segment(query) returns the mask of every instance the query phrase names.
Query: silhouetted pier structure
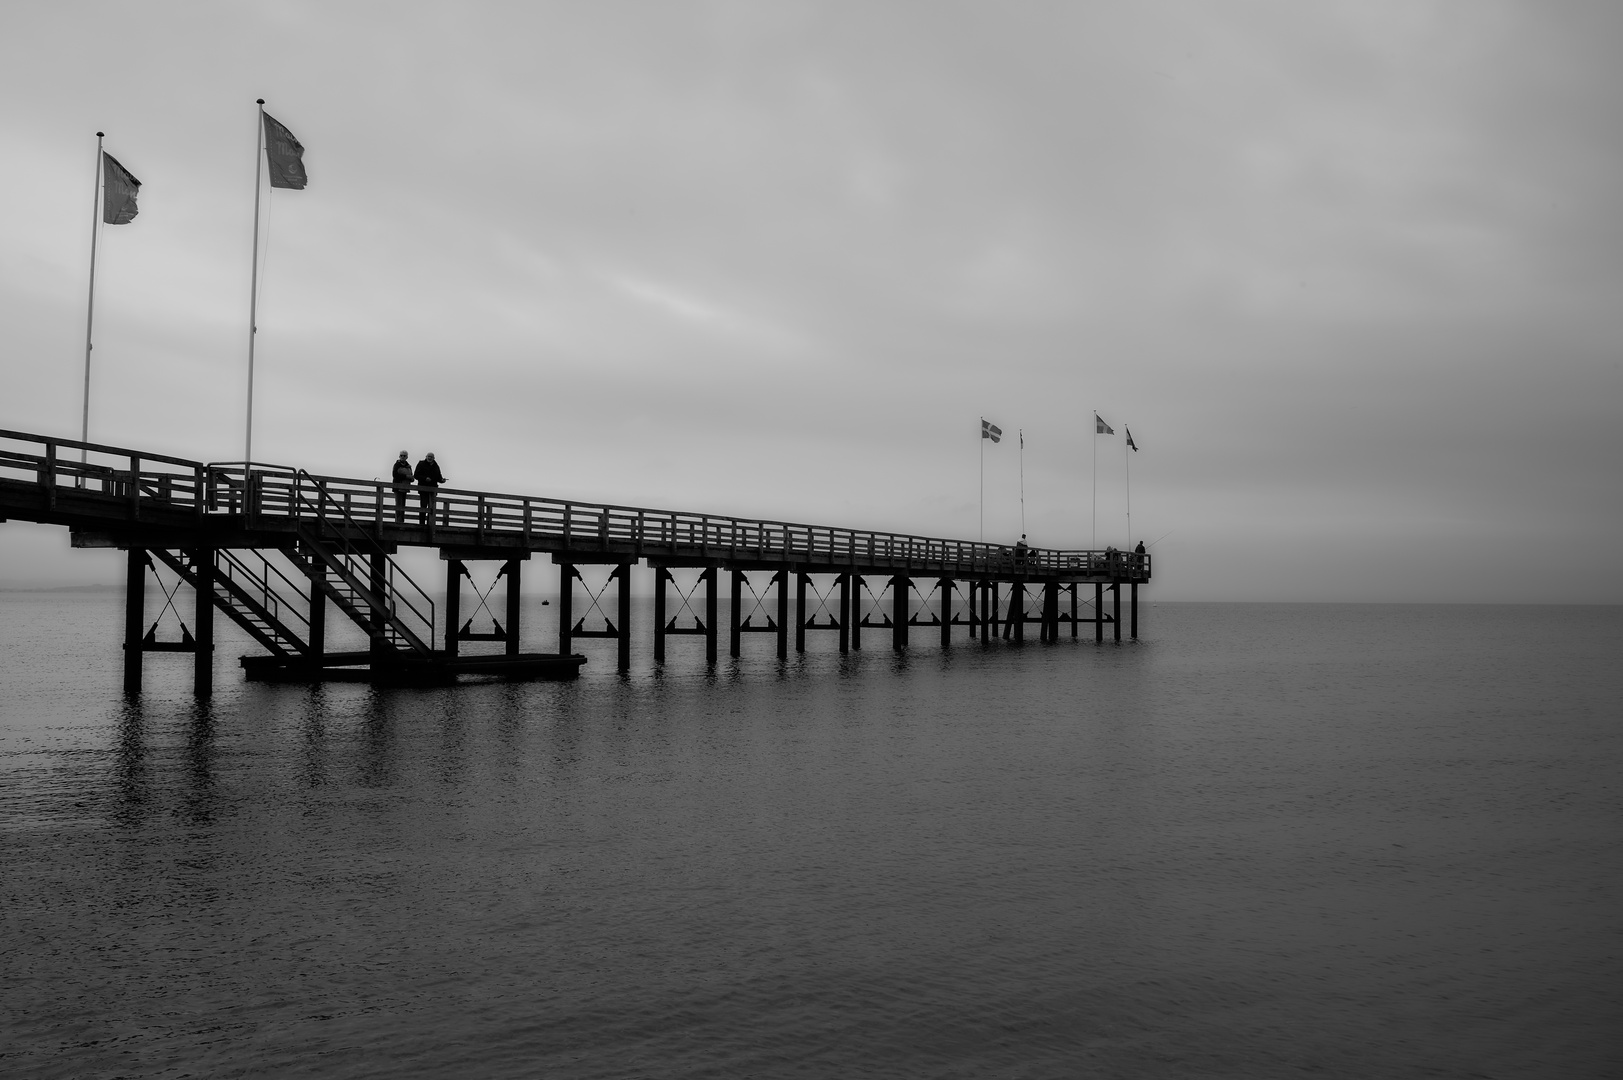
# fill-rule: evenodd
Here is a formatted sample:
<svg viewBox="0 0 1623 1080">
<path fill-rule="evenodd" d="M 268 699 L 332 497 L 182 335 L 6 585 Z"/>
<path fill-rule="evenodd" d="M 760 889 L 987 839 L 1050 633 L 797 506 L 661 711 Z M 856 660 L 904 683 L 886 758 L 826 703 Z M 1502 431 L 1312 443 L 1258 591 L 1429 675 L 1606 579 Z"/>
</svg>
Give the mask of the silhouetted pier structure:
<svg viewBox="0 0 1623 1080">
<path fill-rule="evenodd" d="M 1137 638 L 1137 587 L 1150 579 L 1150 556 L 1115 551 L 1031 549 L 928 537 L 446 488 L 438 489 L 425 509 L 416 487 L 403 495 L 390 482 L 314 475 L 304 470 L 257 463 L 206 463 L 124 448 L 0 429 L 0 517 L 67 526 L 75 547 L 127 550 L 124 680 L 126 691 L 139 691 L 144 652 L 193 652 L 197 693 L 211 692 L 214 612 L 230 618 L 266 651 L 240 660 L 250 679 L 358 678 L 399 683 L 445 683 L 465 674 L 526 678 L 573 678 L 586 659 L 571 651 L 578 638 L 613 638 L 622 671 L 631 663 L 631 568 L 645 562 L 655 573 L 653 659 L 663 663 L 670 635 L 703 636 L 707 664 L 718 659 L 720 577 L 729 576 L 729 650 L 736 658 L 745 633 L 773 633 L 779 657 L 804 649 L 807 633 L 836 633 L 841 651 L 861 647 L 863 630 L 888 631 L 892 648 L 906 649 L 912 628 L 934 629 L 945 647 L 959 626 L 972 638 L 1024 640 L 1028 625 L 1046 642 L 1091 621 L 1096 641 L 1121 640 L 1124 590 L 1130 636 Z M 559 571 L 558 652 L 520 652 L 523 565 L 536 553 L 548 553 Z M 165 642 L 144 627 L 146 576 L 162 563 L 193 590 L 193 629 Z M 505 579 L 505 620 L 480 633 L 462 619 L 463 582 L 472 564 L 497 565 L 496 579 Z M 393 558 L 402 546 L 436 548 L 447 569 L 442 606 Z M 366 631 L 366 651 L 328 652 L 325 641 L 329 606 Z M 464 653 L 464 642 L 499 642 L 502 652 Z M 685 594 L 676 583 L 674 570 L 695 571 L 698 579 Z M 1079 588 L 1092 585 L 1092 616 L 1080 612 Z M 588 602 L 577 619 L 577 592 Z M 612 588 L 613 615 L 602 606 Z"/>
</svg>

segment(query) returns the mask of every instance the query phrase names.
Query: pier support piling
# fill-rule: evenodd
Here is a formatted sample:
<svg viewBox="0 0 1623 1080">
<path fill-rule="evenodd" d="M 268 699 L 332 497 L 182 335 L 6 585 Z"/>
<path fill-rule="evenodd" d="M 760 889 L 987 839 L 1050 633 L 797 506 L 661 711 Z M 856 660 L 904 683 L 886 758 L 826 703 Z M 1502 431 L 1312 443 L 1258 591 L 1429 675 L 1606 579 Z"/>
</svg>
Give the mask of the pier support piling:
<svg viewBox="0 0 1623 1080">
<path fill-rule="evenodd" d="M 1111 587 L 1113 601 L 1112 620 L 1114 641 L 1119 643 L 1121 639 L 1121 592 L 1119 583 Z"/>
<path fill-rule="evenodd" d="M 952 604 L 955 582 L 949 578 L 940 578 L 937 583 L 941 593 L 940 624 L 940 639 L 941 647 L 945 649 L 951 646 Z"/>
<path fill-rule="evenodd" d="M 142 682 L 144 602 L 145 581 L 148 557 L 144 548 L 132 547 L 127 551 L 123 680 L 125 694 L 134 695 L 140 694 Z"/>
<path fill-rule="evenodd" d="M 892 622 L 893 638 L 893 648 L 896 652 L 905 650 L 908 644 L 909 598 L 912 582 L 907 576 L 898 575 L 891 578 L 890 582 L 892 590 L 893 610 Z"/>
<path fill-rule="evenodd" d="M 374 673 L 383 664 L 387 664 L 388 654 L 392 651 L 386 637 L 386 625 L 382 608 L 369 604 L 369 645 Z M 388 556 L 380 551 L 369 555 L 369 588 L 374 597 L 381 598 L 387 596 L 387 578 Z"/>
<path fill-rule="evenodd" d="M 732 569 L 731 575 L 730 618 L 730 657 L 737 658 L 741 657 L 742 613 L 742 593 L 745 575 L 739 569 Z"/>
<path fill-rule="evenodd" d="M 788 652 L 789 609 L 788 590 L 789 569 L 785 568 L 777 572 L 773 577 L 777 587 L 777 655 L 780 660 L 786 660 Z M 803 627 L 801 633 L 803 639 Z"/>
<path fill-rule="evenodd" d="M 326 582 L 326 566 L 318 557 L 309 561 L 310 586 L 309 591 L 309 656 L 318 666 L 325 652 L 325 635 L 328 589 Z"/>
<path fill-rule="evenodd" d="M 852 599 L 851 586 L 853 574 L 846 572 L 839 575 L 839 622 L 838 646 L 841 654 L 849 653 L 851 645 L 852 621 Z"/>
<path fill-rule="evenodd" d="M 663 664 L 665 660 L 666 616 L 666 592 L 671 576 L 667 568 L 655 563 L 652 567 L 655 577 L 654 604 L 654 660 L 656 664 Z"/>
<path fill-rule="evenodd" d="M 1103 643 L 1103 584 L 1096 582 L 1094 603 L 1095 611 L 1095 617 L 1096 643 Z"/>
<path fill-rule="evenodd" d="M 849 575 L 851 583 L 850 612 L 850 644 L 852 649 L 860 651 L 861 645 L 862 611 L 862 592 L 866 580 L 859 574 L 853 573 Z"/>
<path fill-rule="evenodd" d="M 1130 587 L 1130 600 L 1131 638 L 1136 641 L 1138 637 L 1138 582 L 1133 582 Z"/>
<path fill-rule="evenodd" d="M 211 695 L 213 687 L 214 615 L 214 587 L 216 568 L 216 558 L 214 549 L 204 548 L 195 550 L 194 559 L 196 582 L 194 677 L 194 694 L 202 698 Z"/>
<path fill-rule="evenodd" d="M 573 565 L 567 562 L 558 562 L 559 572 L 559 596 L 558 607 L 559 629 L 559 641 L 558 650 L 561 655 L 568 656 L 572 654 L 572 616 L 573 582 L 578 575 Z"/>
<path fill-rule="evenodd" d="M 706 586 L 706 664 L 713 668 L 718 661 L 718 567 L 710 566 L 704 572 L 703 576 Z"/>
<path fill-rule="evenodd" d="M 631 664 L 631 563 L 623 562 L 618 565 L 613 573 L 617 579 L 617 616 L 618 620 L 617 649 L 617 667 L 620 672 L 629 672 Z"/>
<path fill-rule="evenodd" d="M 510 559 L 503 565 L 507 580 L 506 596 L 507 636 L 504 653 L 511 658 L 520 655 L 521 606 L 522 597 L 521 590 L 521 559 Z"/>
<path fill-rule="evenodd" d="M 466 572 L 465 563 L 456 559 L 448 559 L 446 563 L 447 570 L 446 575 L 444 633 L 446 655 L 450 658 L 455 658 L 459 652 L 461 579 Z"/>
<path fill-rule="evenodd" d="M 799 571 L 796 575 L 796 620 L 795 649 L 798 654 L 805 651 L 807 614 L 807 595 L 809 575 Z"/>
</svg>

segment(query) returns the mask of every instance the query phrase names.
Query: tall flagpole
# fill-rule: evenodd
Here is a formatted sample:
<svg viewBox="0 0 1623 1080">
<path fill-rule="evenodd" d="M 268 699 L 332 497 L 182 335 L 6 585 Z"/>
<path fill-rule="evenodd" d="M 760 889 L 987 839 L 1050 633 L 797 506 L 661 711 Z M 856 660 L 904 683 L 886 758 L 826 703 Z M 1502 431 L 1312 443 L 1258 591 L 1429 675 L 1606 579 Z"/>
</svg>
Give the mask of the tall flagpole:
<svg viewBox="0 0 1623 1080">
<path fill-rule="evenodd" d="M 1023 451 L 1024 447 L 1023 434 L 1023 429 L 1019 429 L 1019 458 L 1020 498 L 1022 539 L 1024 539 L 1026 531 L 1023 480 Z"/>
<path fill-rule="evenodd" d="M 256 331 L 258 262 L 261 184 L 263 172 L 262 156 L 264 152 L 264 99 L 257 99 L 259 114 L 256 131 L 256 177 L 254 211 L 254 230 L 252 256 L 250 313 L 250 327 L 248 345 L 248 368 L 244 463 L 251 461 L 253 405 L 254 356 Z"/>
<path fill-rule="evenodd" d="M 986 423 L 982 415 L 981 419 L 981 429 L 978 439 L 980 451 L 980 542 L 984 544 L 984 446 L 986 441 Z"/>
<path fill-rule="evenodd" d="M 1124 451 L 1124 464 L 1127 529 L 1128 534 L 1125 544 L 1124 550 L 1131 550 L 1132 546 L 1131 511 L 1130 504 L 1130 464 L 1131 454 Z M 1131 429 L 1127 429 L 1129 436 Z"/>
<path fill-rule="evenodd" d="M 94 297 L 97 245 L 101 216 L 101 192 L 103 160 L 103 132 L 97 131 L 96 177 L 93 192 L 93 210 L 89 284 L 87 304 L 87 319 L 81 442 L 88 442 L 88 422 L 90 398 L 91 359 L 93 324 Z M 81 446 L 81 463 L 87 462 L 87 449 Z"/>
<path fill-rule="evenodd" d="M 1098 416 L 1095 410 L 1094 414 L 1095 418 L 1091 445 L 1092 475 L 1092 539 L 1090 547 L 1097 549 L 1097 450 Z"/>
</svg>

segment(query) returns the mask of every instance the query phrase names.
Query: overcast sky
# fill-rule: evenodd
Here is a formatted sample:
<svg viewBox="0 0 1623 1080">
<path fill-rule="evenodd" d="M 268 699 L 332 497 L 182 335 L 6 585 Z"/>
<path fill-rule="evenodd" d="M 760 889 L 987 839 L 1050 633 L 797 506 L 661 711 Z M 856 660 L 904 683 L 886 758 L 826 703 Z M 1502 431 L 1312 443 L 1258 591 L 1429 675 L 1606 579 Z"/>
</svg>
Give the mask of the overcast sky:
<svg viewBox="0 0 1623 1080">
<path fill-rule="evenodd" d="M 0 427 L 78 434 L 96 130 L 142 184 L 136 221 L 101 232 L 91 438 L 213 461 L 242 456 L 257 98 L 305 144 L 309 188 L 267 198 L 256 388 L 255 457 L 336 475 L 382 476 L 397 450 L 436 451 L 453 485 L 974 539 L 980 531 L 983 452 L 985 536 L 1010 543 L 1021 533 L 1019 430 L 1024 429 L 1024 530 L 1043 548 L 1159 540 L 1156 599 L 1623 602 L 1623 3 L 1279 0 L 929 3 L 33 3 L 0 6 L 0 365 Z M 0 582 L 118 579 L 105 553 L 67 555 L 65 530 L 0 525 Z M 997 447 L 977 439 L 982 415 L 1009 434 Z M 1117 430 L 1095 438 L 1095 409 Z"/>
</svg>

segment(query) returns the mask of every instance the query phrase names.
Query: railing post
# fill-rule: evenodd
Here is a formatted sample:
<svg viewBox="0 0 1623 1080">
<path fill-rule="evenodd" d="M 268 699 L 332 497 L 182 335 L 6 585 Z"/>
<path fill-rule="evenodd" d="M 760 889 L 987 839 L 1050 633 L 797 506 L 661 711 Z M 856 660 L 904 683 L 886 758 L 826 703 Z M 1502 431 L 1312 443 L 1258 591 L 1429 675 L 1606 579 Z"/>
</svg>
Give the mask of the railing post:
<svg viewBox="0 0 1623 1080">
<path fill-rule="evenodd" d="M 130 463 L 129 518 L 133 520 L 139 520 L 140 470 L 140 457 L 136 454 L 130 454 Z"/>
<path fill-rule="evenodd" d="M 54 508 L 56 504 L 57 444 L 51 440 L 46 440 L 45 466 L 42 475 L 42 482 L 45 488 L 45 501 L 47 508 Z"/>
</svg>

